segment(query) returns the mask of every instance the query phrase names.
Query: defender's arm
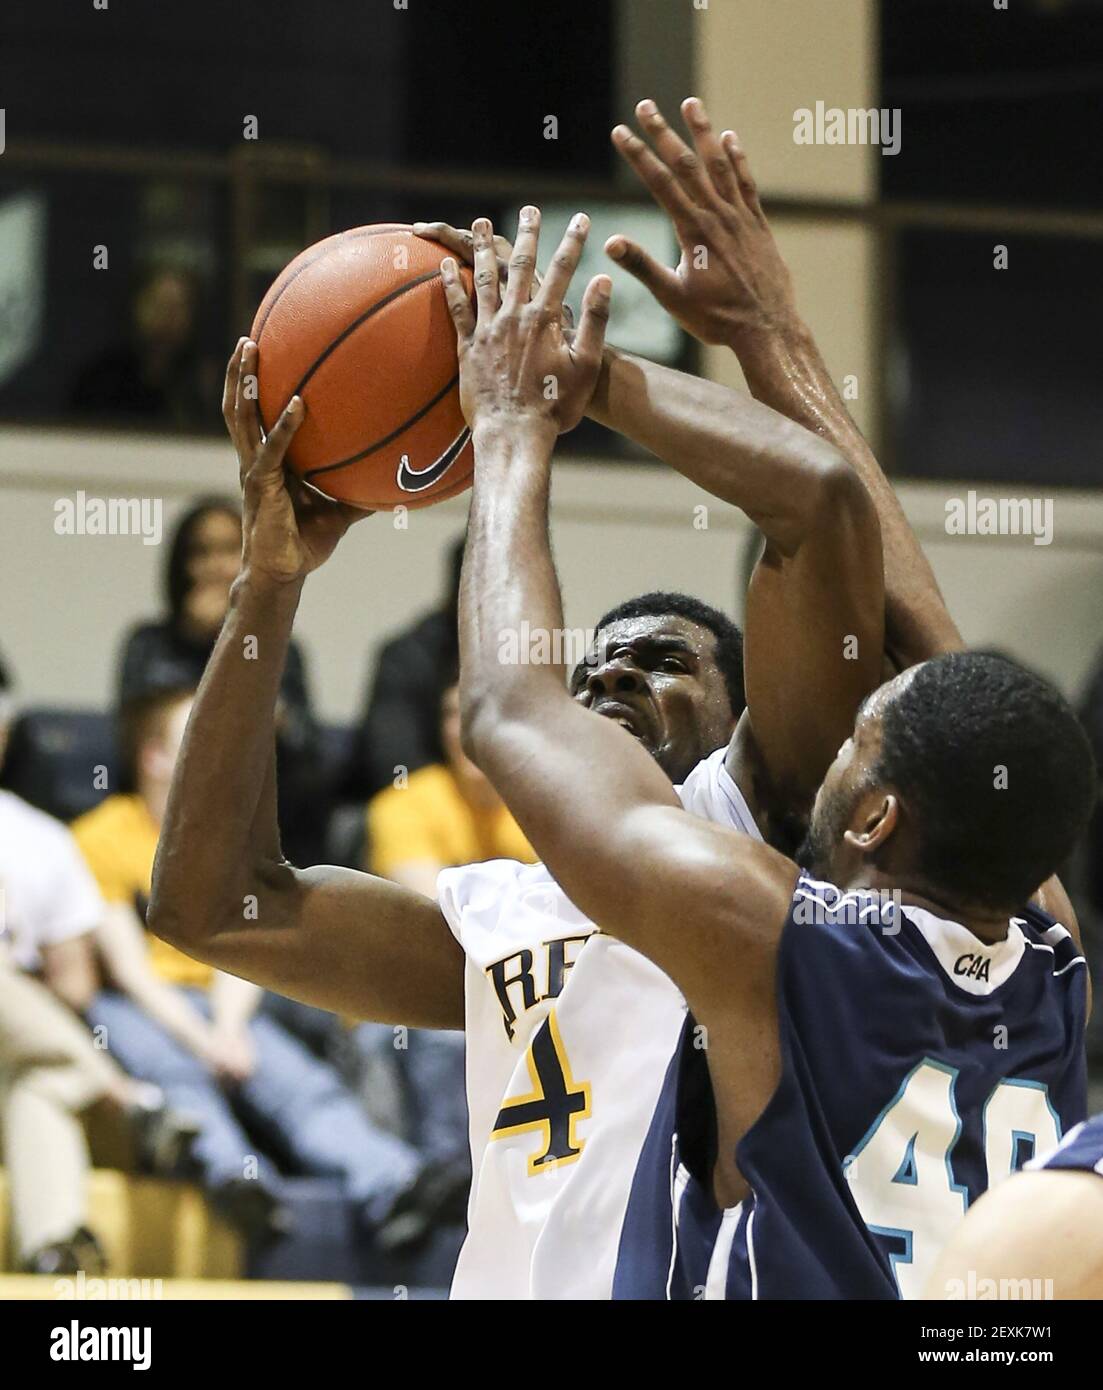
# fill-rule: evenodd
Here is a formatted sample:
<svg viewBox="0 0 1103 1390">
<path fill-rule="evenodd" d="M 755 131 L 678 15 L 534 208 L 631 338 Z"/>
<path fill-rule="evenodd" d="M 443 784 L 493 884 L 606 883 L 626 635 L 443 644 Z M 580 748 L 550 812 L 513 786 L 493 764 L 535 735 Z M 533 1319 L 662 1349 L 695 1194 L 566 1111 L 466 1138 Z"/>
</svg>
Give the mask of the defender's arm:
<svg viewBox="0 0 1103 1390">
<path fill-rule="evenodd" d="M 706 342 L 727 345 L 736 353 L 751 391 L 761 401 L 835 445 L 862 478 L 877 508 L 884 548 L 887 654 L 897 670 L 964 644 L 940 592 L 932 570 L 892 488 L 833 383 L 811 333 L 797 311 L 791 279 L 763 211 L 750 166 L 734 132 L 715 135 L 702 102 L 690 97 L 681 106 L 695 146 L 691 150 L 668 124 L 653 101 L 640 102 L 636 109 L 641 125 L 654 144 L 653 150 L 625 125 L 613 130 L 613 143 L 673 221 L 683 255 L 676 271 L 660 265 L 626 236 L 611 237 L 606 249 L 615 260 L 642 281 L 688 332 Z"/>
</svg>

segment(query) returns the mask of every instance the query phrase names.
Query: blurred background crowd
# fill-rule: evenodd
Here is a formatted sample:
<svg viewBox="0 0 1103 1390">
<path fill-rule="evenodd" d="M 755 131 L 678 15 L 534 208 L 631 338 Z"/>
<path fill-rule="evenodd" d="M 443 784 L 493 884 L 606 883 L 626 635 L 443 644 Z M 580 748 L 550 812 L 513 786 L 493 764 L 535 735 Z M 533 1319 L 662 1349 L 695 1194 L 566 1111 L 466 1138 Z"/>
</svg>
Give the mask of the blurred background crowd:
<svg viewBox="0 0 1103 1390">
<path fill-rule="evenodd" d="M 382 220 L 494 218 L 505 232 L 522 201 L 539 201 L 552 229 L 579 206 L 592 213 L 594 250 L 615 229 L 670 257 L 668 228 L 616 165 L 607 133 L 646 94 L 671 111 L 692 90 L 742 133 L 805 315 L 901 496 L 967 638 L 1035 666 L 1075 700 L 1103 763 L 1103 394 L 1098 390 L 1103 198 L 1095 156 L 1103 123 L 1102 0 L 1017 0 L 1008 13 L 983 0 L 592 0 L 572 6 L 241 3 L 191 2 L 70 13 L 60 36 L 46 11 L 4 9 L 6 145 L 0 157 L 0 856 L 0 1086 L 6 1179 L 0 1269 L 165 1272 L 167 1236 L 143 1245 L 137 1183 L 111 1207 L 91 1168 L 200 1187 L 213 1214 L 193 1271 L 444 1287 L 461 1237 L 468 1172 L 462 1038 L 367 1025 L 306 1008 L 200 966 L 145 933 L 143 919 L 160 819 L 191 699 L 224 616 L 242 541 L 230 447 L 219 435 L 222 364 L 271 279 L 304 245 L 341 228 Z M 281 833 L 289 859 L 364 867 L 430 894 L 442 866 L 532 853 L 506 810 L 458 746 L 456 615 L 463 498 L 396 525 L 376 517 L 308 587 L 282 689 L 277 750 Z M 555 519 L 569 623 L 583 625 L 634 591 L 685 589 L 739 617 L 756 538 L 740 517 L 691 520 L 702 496 L 588 422 L 565 442 Z M 735 361 L 692 344 L 619 272 L 610 338 L 626 348 L 738 385 Z M 946 534 L 945 503 L 969 491 L 1056 499 L 1053 542 Z M 816 104 L 902 109 L 902 151 L 793 145 L 793 111 Z M 59 534 L 56 501 L 82 493 L 163 501 L 165 530 L 156 538 Z M 1103 815 L 1067 872 L 1097 967 L 1103 917 Z M 495 72 L 486 72 L 486 33 L 494 34 Z"/>
<path fill-rule="evenodd" d="M 11 673 L 0 663 L 0 875 L 6 898 L 0 961 L 6 982 L 0 1031 L 4 1133 L 16 1262 L 28 1271 L 65 1273 L 105 1267 L 106 1255 L 89 1223 L 83 1191 L 90 1154 L 78 1116 L 99 1101 L 125 1120 L 139 1168 L 166 1178 L 197 1178 L 217 1211 L 258 1251 L 293 1236 L 296 1222 L 280 1173 L 334 1180 L 354 1217 L 353 1236 L 385 1257 L 426 1257 L 431 1275 L 446 1283 L 448 1260 L 463 1220 L 469 1182 L 462 1037 L 340 1019 L 201 965 L 145 932 L 144 920 L 161 821 L 192 698 L 224 618 L 242 552 L 240 511 L 229 497 L 202 500 L 184 514 L 166 544 L 161 613 L 127 633 L 118 651 L 117 694 L 110 712 L 76 712 L 30 707 L 15 717 Z M 463 539 L 450 546 L 441 604 L 386 644 L 374 668 L 360 721 L 351 727 L 322 727 L 311 700 L 307 659 L 295 644 L 285 671 L 278 717 L 279 816 L 285 853 L 296 863 L 333 862 L 371 871 L 433 896 L 440 869 L 499 856 L 533 861 L 532 850 L 490 784 L 460 750 L 456 611 Z M 332 1269 L 312 1269 L 308 1255 L 298 1274 L 332 1277 Z"/>
</svg>

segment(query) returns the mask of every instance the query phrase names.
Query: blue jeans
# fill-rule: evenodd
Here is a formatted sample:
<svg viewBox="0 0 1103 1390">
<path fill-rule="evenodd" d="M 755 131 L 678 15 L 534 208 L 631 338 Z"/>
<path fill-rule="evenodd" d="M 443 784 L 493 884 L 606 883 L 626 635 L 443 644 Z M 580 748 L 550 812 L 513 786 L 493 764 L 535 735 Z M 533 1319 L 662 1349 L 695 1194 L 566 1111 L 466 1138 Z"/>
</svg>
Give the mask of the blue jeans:
<svg viewBox="0 0 1103 1390">
<path fill-rule="evenodd" d="M 245 1176 L 245 1160 L 256 1157 L 259 1178 L 272 1181 L 276 1171 L 248 1137 L 242 1121 L 274 1135 L 297 1168 L 312 1175 L 343 1178 L 349 1196 L 363 1206 L 370 1221 L 383 1217 L 395 1193 L 408 1184 L 421 1166 L 414 1148 L 372 1126 L 360 1105 L 331 1066 L 314 1055 L 271 1018 L 258 1013 L 248 1025 L 257 1060 L 251 1077 L 228 1093 L 202 1063 L 126 995 L 105 990 L 94 999 L 87 1016 L 93 1027 L 105 1027 L 110 1051 L 130 1075 L 159 1085 L 174 1108 L 190 1113 L 202 1126 L 194 1152 L 208 1188 Z M 197 1010 L 210 1017 L 209 1003 L 203 990 L 182 991 Z"/>
<path fill-rule="evenodd" d="M 385 1059 L 402 1093 L 406 1115 L 406 1135 L 426 1160 L 469 1161 L 465 1075 L 465 1034 L 461 1031 L 409 1029 L 405 1036 L 406 1048 L 396 1047 L 395 1029 L 385 1024 L 361 1023 L 354 1030 L 354 1043 L 362 1055 Z"/>
</svg>

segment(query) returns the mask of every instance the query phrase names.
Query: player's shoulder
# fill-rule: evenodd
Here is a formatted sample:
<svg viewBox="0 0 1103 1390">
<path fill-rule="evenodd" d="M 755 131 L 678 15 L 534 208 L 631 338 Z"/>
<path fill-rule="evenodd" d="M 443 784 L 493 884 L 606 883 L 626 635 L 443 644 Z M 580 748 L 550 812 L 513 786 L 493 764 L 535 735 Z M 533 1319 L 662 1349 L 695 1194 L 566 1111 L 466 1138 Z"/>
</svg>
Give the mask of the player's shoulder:
<svg viewBox="0 0 1103 1390">
<path fill-rule="evenodd" d="M 697 764 L 675 791 L 685 810 L 704 819 L 740 831 L 758 839 L 762 837 L 748 802 L 726 766 L 727 746 L 722 746 Z"/>
<path fill-rule="evenodd" d="M 1031 1160 L 1024 1166 L 1031 1170 L 1074 1170 L 1091 1172 L 1103 1177 L 1103 1112 L 1074 1126 L 1056 1148 Z"/>
<path fill-rule="evenodd" d="M 1011 926 L 1021 932 L 1028 958 L 1035 968 L 1059 976 L 1078 969 L 1087 970 L 1087 964 L 1077 937 L 1066 924 L 1035 902 L 1026 905 L 1020 913 L 1010 919 Z"/>
<path fill-rule="evenodd" d="M 512 859 L 498 859 L 442 870 L 436 883 L 439 906 L 454 933 L 472 955 L 478 941 L 494 942 L 494 949 L 507 940 L 517 944 L 544 939 L 550 931 L 593 931 L 593 926 L 571 902 L 542 863 L 528 864 Z"/>
<path fill-rule="evenodd" d="M 829 927 L 846 927 L 898 929 L 900 901 L 899 894 L 870 888 L 844 888 L 829 881 L 818 879 L 806 871 L 801 871 L 794 888 L 789 920 L 796 925 L 817 925 Z"/>
</svg>

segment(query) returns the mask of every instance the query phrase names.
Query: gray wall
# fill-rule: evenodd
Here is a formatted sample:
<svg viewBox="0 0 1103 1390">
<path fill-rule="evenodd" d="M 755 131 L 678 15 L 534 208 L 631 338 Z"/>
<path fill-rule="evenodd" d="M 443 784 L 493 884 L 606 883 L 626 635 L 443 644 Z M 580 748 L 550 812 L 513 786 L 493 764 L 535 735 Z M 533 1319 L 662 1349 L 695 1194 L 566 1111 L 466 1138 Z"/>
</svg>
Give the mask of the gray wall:
<svg viewBox="0 0 1103 1390">
<path fill-rule="evenodd" d="M 175 515 L 198 493 L 235 488 L 237 471 L 228 444 L 6 428 L 0 430 L 0 642 L 27 701 L 96 707 L 108 700 L 120 638 L 129 625 L 158 611 L 165 546 L 145 546 L 138 536 L 59 536 L 54 530 L 56 501 L 76 495 L 162 497 L 166 536 Z M 611 602 L 652 587 L 682 588 L 737 613 L 737 576 L 747 532 L 742 518 L 659 466 L 572 462 L 560 466 L 554 488 L 554 537 L 569 626 L 588 627 Z M 1078 687 L 1103 634 L 1103 495 L 1057 495 L 1052 545 L 1035 547 L 1028 538 L 947 536 L 944 525 L 946 497 L 964 495 L 965 487 L 906 485 L 900 492 L 969 641 L 1000 645 L 1048 672 L 1070 693 Z M 410 515 L 409 530 L 395 530 L 390 516 L 376 516 L 355 527 L 332 560 L 307 583 L 297 629 L 311 660 L 315 694 L 326 718 L 347 719 L 358 706 L 373 653 L 382 639 L 434 603 L 442 587 L 445 546 L 464 526 L 466 498 Z M 695 524 L 695 506 L 709 505 L 706 530 Z"/>
</svg>

